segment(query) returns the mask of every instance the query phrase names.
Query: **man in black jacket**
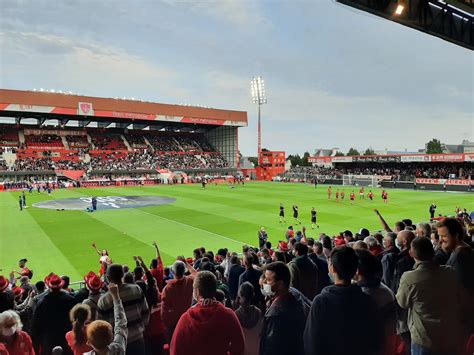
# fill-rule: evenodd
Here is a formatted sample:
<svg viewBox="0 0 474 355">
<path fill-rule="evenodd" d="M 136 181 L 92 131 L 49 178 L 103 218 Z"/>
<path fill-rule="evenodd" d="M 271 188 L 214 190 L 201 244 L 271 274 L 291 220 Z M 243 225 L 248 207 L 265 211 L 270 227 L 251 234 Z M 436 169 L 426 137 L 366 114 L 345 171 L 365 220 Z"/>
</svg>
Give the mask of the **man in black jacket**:
<svg viewBox="0 0 474 355">
<path fill-rule="evenodd" d="M 43 354 L 51 354 L 53 348 L 60 345 L 64 350 L 65 354 L 69 354 L 70 351 L 65 339 L 65 335 L 71 328 L 71 324 L 69 320 L 69 312 L 76 303 L 75 298 L 68 293 L 62 290 L 64 282 L 58 275 L 52 273 L 46 277 L 45 282 L 49 288 L 49 290 L 36 307 L 33 317 L 33 342 L 37 351 L 40 347 Z"/>
<path fill-rule="evenodd" d="M 262 272 L 258 270 L 253 267 L 254 257 L 251 253 L 247 253 L 244 258 L 245 271 L 239 276 L 239 280 L 238 285 L 239 286 L 245 282 L 250 282 L 254 288 L 254 292 L 255 292 L 253 300 L 253 304 L 258 307 L 262 306 L 263 301 L 263 297 L 260 291 L 259 279 L 262 274 Z"/>
<path fill-rule="evenodd" d="M 241 264 L 239 257 L 235 255 L 230 258 L 230 262 L 231 266 L 230 265 L 228 280 L 229 292 L 232 302 L 234 302 L 237 297 L 239 286 L 239 278 L 241 274 L 245 271 L 245 269 Z"/>
<path fill-rule="evenodd" d="M 294 245 L 295 257 L 288 265 L 291 276 L 291 286 L 299 290 L 303 295 L 311 300 L 315 297 L 318 292 L 318 267 L 308 258 L 308 245 L 298 242 Z"/>
<path fill-rule="evenodd" d="M 262 328 L 260 344 L 260 355 L 304 355 L 303 340 L 303 334 L 306 318 L 303 304 L 289 289 L 291 276 L 287 265 L 282 262 L 275 262 L 265 266 L 265 278 L 263 288 L 265 294 L 273 300 L 265 314 Z"/>
<path fill-rule="evenodd" d="M 314 299 L 304 333 L 304 346 L 306 354 L 319 355 L 324 355 L 328 354 L 337 355 L 349 354 L 354 355 L 373 355 L 381 353 L 383 341 L 383 328 L 380 320 L 376 315 L 374 303 L 368 295 L 364 294 L 359 286 L 350 282 L 358 269 L 358 258 L 353 249 L 342 245 L 332 250 L 329 268 L 330 273 L 334 275 L 335 284 L 327 287 Z"/>
</svg>

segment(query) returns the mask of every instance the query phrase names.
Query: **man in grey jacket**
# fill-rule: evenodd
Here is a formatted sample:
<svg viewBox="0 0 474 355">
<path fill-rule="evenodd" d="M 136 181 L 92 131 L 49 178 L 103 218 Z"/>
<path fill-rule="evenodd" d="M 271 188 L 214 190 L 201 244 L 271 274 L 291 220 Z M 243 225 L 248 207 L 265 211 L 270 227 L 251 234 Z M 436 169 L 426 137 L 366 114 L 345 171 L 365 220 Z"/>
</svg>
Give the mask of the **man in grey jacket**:
<svg viewBox="0 0 474 355">
<path fill-rule="evenodd" d="M 467 330 L 462 319 L 464 308 L 467 302 L 465 292 L 454 270 L 446 266 L 440 266 L 433 261 L 434 252 L 430 239 L 418 236 L 412 243 L 410 252 L 416 261 L 413 271 L 407 271 L 402 276 L 396 298 L 401 308 L 408 309 L 409 321 L 409 328 L 412 340 L 411 349 L 413 354 L 423 354 L 452 355 L 461 354 L 467 340 Z"/>
</svg>

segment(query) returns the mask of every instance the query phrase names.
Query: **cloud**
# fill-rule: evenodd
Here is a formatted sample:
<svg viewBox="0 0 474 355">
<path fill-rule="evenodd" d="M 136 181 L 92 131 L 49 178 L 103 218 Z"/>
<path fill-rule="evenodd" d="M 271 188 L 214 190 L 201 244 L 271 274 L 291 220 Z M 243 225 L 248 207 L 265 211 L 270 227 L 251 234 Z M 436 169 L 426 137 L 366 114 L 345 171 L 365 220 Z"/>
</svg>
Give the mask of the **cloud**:
<svg viewBox="0 0 474 355">
<path fill-rule="evenodd" d="M 162 0 L 167 4 L 177 6 L 177 5 L 188 8 L 194 13 L 210 17 L 217 21 L 233 25 L 238 27 L 242 30 L 253 30 L 257 27 L 260 31 L 271 27 L 271 23 L 268 18 L 264 14 L 257 1 L 243 0 L 214 0 L 202 1 L 186 0 L 182 1 L 178 0 Z"/>
<path fill-rule="evenodd" d="M 171 85 L 181 77 L 177 72 L 170 68 L 161 66 L 150 62 L 134 54 L 119 48 L 103 45 L 99 43 L 88 41 L 83 41 L 61 36 L 29 32 L 10 32 L 0 32 L 0 46 L 2 50 L 2 61 L 9 62 L 9 70 L 4 72 L 3 85 L 10 87 L 18 87 L 16 71 L 20 71 L 34 59 L 35 65 L 34 77 L 28 86 L 19 87 L 25 89 L 31 89 L 33 85 L 37 87 L 49 87 L 66 90 L 75 90 L 83 94 L 93 94 L 104 96 L 138 96 L 137 92 L 154 89 L 150 96 L 160 91 L 156 88 L 166 88 L 166 95 L 182 95 L 185 91 Z M 164 82 L 168 82 L 168 86 L 160 85 Z"/>
</svg>

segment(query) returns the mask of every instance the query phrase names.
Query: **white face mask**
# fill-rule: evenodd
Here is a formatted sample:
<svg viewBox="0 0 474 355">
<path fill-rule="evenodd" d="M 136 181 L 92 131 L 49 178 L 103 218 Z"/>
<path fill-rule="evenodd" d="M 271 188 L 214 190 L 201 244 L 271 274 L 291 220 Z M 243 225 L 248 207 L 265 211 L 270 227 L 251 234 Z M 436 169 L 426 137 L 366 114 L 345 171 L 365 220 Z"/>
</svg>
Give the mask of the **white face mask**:
<svg viewBox="0 0 474 355">
<path fill-rule="evenodd" d="M 262 294 L 266 297 L 271 297 L 275 295 L 275 292 L 271 290 L 271 285 L 265 283 L 264 285 L 263 283 L 263 288 L 261 290 Z"/>
<path fill-rule="evenodd" d="M 15 325 L 9 328 L 2 328 L 2 332 L 1 330 L 2 335 L 6 337 L 10 337 L 14 335 L 15 334 L 17 329 L 17 325 Z"/>
<path fill-rule="evenodd" d="M 403 249 L 403 244 L 397 240 L 396 239 L 395 243 L 398 249 L 401 250 Z"/>
</svg>

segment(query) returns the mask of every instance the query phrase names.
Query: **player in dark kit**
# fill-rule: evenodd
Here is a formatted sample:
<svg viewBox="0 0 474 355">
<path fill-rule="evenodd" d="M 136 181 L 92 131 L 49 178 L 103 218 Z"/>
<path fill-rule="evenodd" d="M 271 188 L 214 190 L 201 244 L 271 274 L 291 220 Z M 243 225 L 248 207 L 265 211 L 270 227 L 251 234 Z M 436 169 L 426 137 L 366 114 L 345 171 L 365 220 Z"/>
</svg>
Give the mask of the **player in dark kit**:
<svg viewBox="0 0 474 355">
<path fill-rule="evenodd" d="M 313 207 L 311 211 L 311 221 L 312 229 L 316 228 L 315 227 L 316 225 L 319 229 L 319 226 L 317 226 L 317 212 L 314 207 Z"/>
<path fill-rule="evenodd" d="M 285 213 L 283 204 L 280 204 L 279 211 L 279 221 L 280 223 L 285 222 L 286 222 L 285 219 Z"/>
<path fill-rule="evenodd" d="M 91 202 L 92 206 L 92 210 L 95 211 L 97 210 L 97 199 L 94 195 L 94 197 L 92 197 Z"/>
<path fill-rule="evenodd" d="M 434 218 L 435 213 L 437 206 L 433 203 L 432 203 L 429 209 L 430 215 L 430 220 L 432 221 Z"/>
<path fill-rule="evenodd" d="M 201 180 L 202 188 L 203 189 L 207 188 L 206 187 L 206 180 L 204 179 Z"/>
<path fill-rule="evenodd" d="M 22 198 L 23 197 L 19 196 L 19 207 L 21 212 L 23 209 L 23 203 Z"/>
<path fill-rule="evenodd" d="M 314 182 L 314 187 L 317 188 L 318 182 L 318 181 L 315 177 Z"/>
<path fill-rule="evenodd" d="M 297 205 L 293 205 L 293 218 L 294 218 L 296 223 L 301 224 L 301 220 L 300 222 L 298 218 L 299 212 L 298 207 Z"/>
<path fill-rule="evenodd" d="M 22 191 L 22 197 L 23 207 L 26 207 L 26 198 L 25 193 L 26 192 Z"/>
</svg>

